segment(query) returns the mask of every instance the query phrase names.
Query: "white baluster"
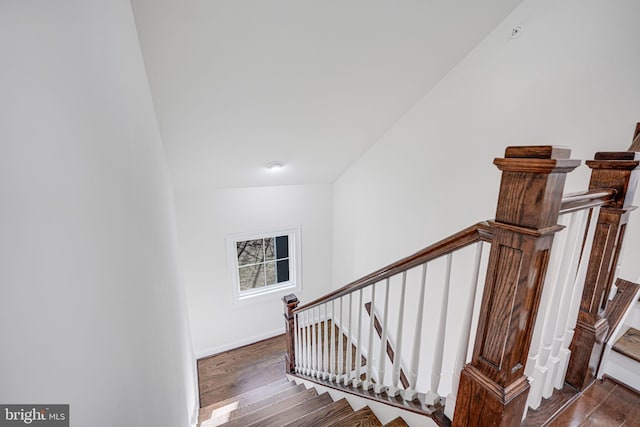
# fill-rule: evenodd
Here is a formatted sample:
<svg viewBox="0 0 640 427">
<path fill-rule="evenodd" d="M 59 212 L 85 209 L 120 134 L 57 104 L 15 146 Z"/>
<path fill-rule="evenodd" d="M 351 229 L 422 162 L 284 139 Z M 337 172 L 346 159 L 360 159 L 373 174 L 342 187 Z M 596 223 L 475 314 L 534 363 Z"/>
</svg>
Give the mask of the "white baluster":
<svg viewBox="0 0 640 427">
<path fill-rule="evenodd" d="M 412 345 L 411 359 L 409 371 L 409 387 L 403 393 L 404 400 L 412 401 L 417 398 L 417 391 L 416 391 L 421 345 L 423 316 L 424 308 L 424 300 L 426 285 L 427 263 L 422 265 L 420 287 L 417 310 L 416 321 L 414 328 L 414 339 Z M 428 403 L 432 405 L 434 403 Z"/>
<path fill-rule="evenodd" d="M 351 338 L 352 334 L 352 293 L 349 293 L 348 300 L 348 315 L 347 344 L 347 353 L 346 370 L 346 374 L 344 378 L 344 384 L 348 386 L 351 382 L 353 373 L 352 366 L 352 342 Z"/>
<path fill-rule="evenodd" d="M 342 324 L 343 315 L 343 311 L 342 296 L 339 299 L 339 307 L 340 319 L 338 335 L 338 355 L 337 353 L 338 361 L 338 371 L 337 375 L 336 382 L 341 382 L 343 378 L 343 356 L 344 358 L 343 340 L 344 332 Z"/>
<path fill-rule="evenodd" d="M 555 234 L 553 246 L 550 252 L 549 263 L 547 269 L 547 275 L 541 296 L 538 314 L 532 337 L 528 359 L 525 369 L 525 375 L 532 375 L 542 344 L 542 336 L 545 327 L 545 323 L 550 315 L 548 312 L 550 307 L 548 303 L 552 295 L 557 287 L 553 285 L 557 283 L 560 272 L 560 263 L 566 243 L 567 232 L 560 232 Z M 560 225 L 567 225 L 569 216 L 565 214 L 560 216 L 558 221 Z"/>
<path fill-rule="evenodd" d="M 312 334 L 311 349 L 312 374 L 311 375 L 315 377 L 317 374 L 317 325 L 315 313 L 315 307 L 313 307 L 308 311 L 310 311 L 312 320 L 310 325 Z"/>
<path fill-rule="evenodd" d="M 312 376 L 314 372 L 313 357 L 313 313 L 311 309 L 307 309 L 307 317 L 308 339 L 308 371 L 310 372 L 307 374 Z"/>
<path fill-rule="evenodd" d="M 561 369 L 559 354 L 564 339 L 564 335 L 566 331 L 566 323 L 567 319 L 576 276 L 580 252 L 582 247 L 582 238 L 584 234 L 579 232 L 579 226 L 581 217 L 587 212 L 583 210 L 572 213 L 571 220 L 567 233 L 568 246 L 563 261 L 563 273 L 561 280 L 558 284 L 561 288 L 560 300 L 553 325 L 553 340 L 548 364 L 549 372 L 546 378 L 543 390 L 543 397 L 547 398 L 551 397 L 554 387 L 555 379 Z"/>
<path fill-rule="evenodd" d="M 533 333 L 531 350 L 529 356 L 528 365 L 533 367 L 525 370 L 530 376 L 530 390 L 527 404 L 535 410 L 540 404 L 545 383 L 548 372 L 548 366 L 553 336 L 554 324 L 553 324 L 559 303 L 561 290 L 557 284 L 562 276 L 562 265 L 567 243 L 567 232 L 556 233 L 550 255 L 548 271 L 541 301 L 546 301 L 543 317 L 541 309 Z M 563 225 L 567 224 L 571 214 L 559 216 L 559 223 Z M 537 350 L 532 356 L 534 345 L 538 341 Z"/>
<path fill-rule="evenodd" d="M 305 363 L 305 374 L 310 375 L 312 370 L 311 365 L 311 332 L 309 318 L 310 314 L 308 308 L 305 312 L 305 329 L 306 327 L 305 339 L 306 349 L 305 354 L 306 358 Z"/>
<path fill-rule="evenodd" d="M 328 318 L 329 320 L 328 311 L 328 303 L 323 304 L 324 310 L 324 332 L 322 342 L 323 340 L 323 353 L 322 357 L 323 363 L 323 373 L 322 378 L 325 380 L 329 378 L 328 360 L 329 356 L 328 345 L 329 345 L 328 324 Z"/>
<path fill-rule="evenodd" d="M 332 310 L 331 333 L 330 343 L 331 347 L 330 366 L 330 380 L 334 381 L 336 377 L 336 335 L 335 331 L 336 327 L 335 317 L 335 299 L 331 300 Z"/>
<path fill-rule="evenodd" d="M 449 419 L 453 419 L 454 412 L 461 372 L 467 360 L 471 329 L 476 293 L 478 286 L 480 268 L 482 256 L 483 242 L 481 241 L 476 244 L 473 274 L 466 304 L 462 325 L 462 330 L 459 339 L 456 353 L 456 357 L 453 369 L 452 386 L 451 392 L 447 397 L 445 405 L 445 414 Z"/>
<path fill-rule="evenodd" d="M 295 357 L 294 371 L 299 373 L 300 359 L 301 357 L 299 335 L 298 313 L 294 313 L 294 350 L 295 354 L 294 359 Z"/>
<path fill-rule="evenodd" d="M 352 387 L 357 388 L 362 384 L 361 376 L 362 356 L 362 341 L 361 337 L 362 323 L 362 313 L 364 308 L 363 303 L 363 291 L 364 290 L 360 289 L 358 295 L 359 295 L 357 308 L 358 318 L 356 338 L 356 353 L 355 370 L 355 374 L 351 382 Z"/>
<path fill-rule="evenodd" d="M 366 379 L 362 386 L 364 390 L 368 390 L 372 388 L 374 384 L 372 376 L 372 369 L 374 364 L 373 357 L 374 350 L 373 347 L 373 338 L 375 327 L 374 328 L 375 312 L 375 283 L 371 287 L 371 301 L 368 344 L 367 360 Z"/>
<path fill-rule="evenodd" d="M 317 335 L 316 337 L 317 359 L 316 366 L 317 364 L 316 370 L 316 374 L 317 378 L 322 378 L 323 374 L 322 355 L 322 348 L 323 348 L 321 331 L 322 333 L 322 320 L 321 315 L 320 306 L 317 306 L 317 316 L 316 331 Z"/>
<path fill-rule="evenodd" d="M 298 324 L 299 330 L 298 332 L 300 345 L 299 362 L 299 366 L 298 373 L 304 374 L 305 360 L 305 356 L 304 333 L 304 312 L 300 312 L 298 315 Z"/>
<path fill-rule="evenodd" d="M 444 343 L 447 319 L 450 283 L 452 260 L 452 254 L 447 254 L 446 265 L 445 286 L 443 292 L 441 307 L 441 312 L 438 327 L 438 334 L 436 340 L 434 357 L 432 367 L 430 389 L 425 398 L 425 404 L 434 405 L 442 401 L 438 393 L 440 383 L 444 350 Z"/>
<path fill-rule="evenodd" d="M 400 302 L 398 310 L 398 324 L 396 334 L 397 340 L 392 373 L 392 383 L 387 392 L 388 396 L 396 396 L 400 394 L 402 390 L 398 385 L 401 369 L 401 359 L 402 343 L 403 331 L 404 309 L 406 285 L 406 270 L 402 274 L 402 280 L 400 298 Z"/>
<path fill-rule="evenodd" d="M 385 391 L 387 387 L 384 385 L 386 361 L 387 325 L 388 312 L 389 294 L 389 289 L 390 279 L 388 278 L 385 282 L 385 298 L 381 329 L 381 341 L 378 364 L 378 380 L 374 387 L 374 391 L 379 394 Z M 373 316 L 373 308 L 372 310 L 372 318 Z"/>
</svg>

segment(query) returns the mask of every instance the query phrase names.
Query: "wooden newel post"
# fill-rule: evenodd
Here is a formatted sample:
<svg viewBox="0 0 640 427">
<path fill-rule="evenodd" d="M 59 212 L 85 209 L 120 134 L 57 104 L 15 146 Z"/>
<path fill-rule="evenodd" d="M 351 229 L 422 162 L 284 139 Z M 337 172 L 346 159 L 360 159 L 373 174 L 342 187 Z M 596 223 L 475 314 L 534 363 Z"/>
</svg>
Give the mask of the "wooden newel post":
<svg viewBox="0 0 640 427">
<path fill-rule="evenodd" d="M 285 368 L 288 373 L 295 373 L 295 326 L 293 310 L 298 306 L 299 302 L 298 298 L 294 294 L 284 295 L 282 299 L 284 303 L 284 311 L 287 351 L 285 357 Z"/>
<path fill-rule="evenodd" d="M 597 220 L 591 254 L 587 270 L 575 333 L 570 347 L 571 355 L 565 381 L 581 391 L 593 381 L 601 358 L 604 342 L 609 326 L 604 314 L 609 292 L 615 279 L 616 268 L 630 212 L 635 208 L 631 206 L 639 177 L 640 153 L 629 152 L 612 152 L 596 153 L 595 160 L 586 162 L 592 170 L 590 188 L 612 188 L 617 191 L 614 201 L 601 208 Z M 636 131 L 634 144 L 638 144 L 640 140 L 637 133 L 640 126 Z"/>
<path fill-rule="evenodd" d="M 494 163 L 502 172 L 502 176 L 495 221 L 491 221 L 494 232 L 472 361 L 462 370 L 452 426 L 519 426 L 524 412 L 529 386 L 524 370 L 554 234 L 562 228 L 557 223 L 566 174 L 576 168 L 581 162 L 569 159 L 570 150 L 563 147 L 541 146 L 537 147 L 508 147 L 503 158 L 495 159 Z"/>
</svg>

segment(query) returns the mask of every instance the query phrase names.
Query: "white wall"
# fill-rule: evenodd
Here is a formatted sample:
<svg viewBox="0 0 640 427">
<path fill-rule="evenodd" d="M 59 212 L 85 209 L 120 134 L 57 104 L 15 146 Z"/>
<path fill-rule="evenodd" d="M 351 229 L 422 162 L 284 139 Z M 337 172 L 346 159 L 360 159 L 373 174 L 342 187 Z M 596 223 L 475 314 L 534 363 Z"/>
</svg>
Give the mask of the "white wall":
<svg viewBox="0 0 640 427">
<path fill-rule="evenodd" d="M 177 191 L 176 204 L 180 255 L 183 267 L 192 335 L 196 356 L 201 357 L 246 344 L 284 332 L 283 307 L 281 297 L 291 291 L 268 295 L 253 302 L 234 304 L 231 277 L 228 264 L 225 236 L 235 233 L 269 231 L 280 228 L 301 227 L 301 248 L 302 292 L 295 292 L 303 304 L 329 291 L 331 287 L 332 186 L 328 184 L 209 190 Z"/>
<path fill-rule="evenodd" d="M 634 0 L 596 1 L 561 0 L 526 0 L 398 122 L 334 184 L 334 286 L 342 285 L 477 221 L 493 217 L 500 174 L 492 164 L 493 158 L 502 156 L 507 145 L 567 145 L 573 148 L 573 158 L 591 159 L 595 151 L 625 150 L 630 144 L 634 125 L 640 118 L 640 80 L 636 77 L 640 66 L 637 25 L 640 3 Z M 626 260 L 637 259 L 640 249 L 640 214 L 636 213 L 628 230 Z M 585 189 L 589 171 L 584 167 L 568 179 L 567 190 Z M 634 279 L 640 272 L 639 263 L 627 262 L 622 269 L 622 275 Z M 511 28 L 521 24 L 524 29 L 519 38 L 511 39 Z"/>
<path fill-rule="evenodd" d="M 39 1 L 6 0 L 0 3 L 0 149 L 0 291 L 0 403 L 70 403 L 71 426 L 147 426 L 187 426 L 196 403 L 194 371 L 184 297 L 177 262 L 173 206 L 162 149 L 129 1 L 119 0 L 106 2 L 73 0 Z"/>
</svg>

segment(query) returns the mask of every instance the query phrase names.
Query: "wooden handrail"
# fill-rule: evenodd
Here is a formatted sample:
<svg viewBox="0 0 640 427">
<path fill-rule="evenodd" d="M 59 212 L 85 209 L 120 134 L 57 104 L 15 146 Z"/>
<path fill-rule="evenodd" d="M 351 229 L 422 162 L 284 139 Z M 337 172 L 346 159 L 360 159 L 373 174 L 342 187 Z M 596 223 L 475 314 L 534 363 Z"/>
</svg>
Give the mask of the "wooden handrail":
<svg viewBox="0 0 640 427">
<path fill-rule="evenodd" d="M 607 204 L 615 199 L 617 192 L 614 188 L 607 188 L 605 189 L 594 189 L 580 192 L 572 193 L 563 196 L 560 209 L 560 214 L 564 214 Z"/>
<path fill-rule="evenodd" d="M 293 313 L 303 311 L 364 288 L 370 285 L 374 284 L 432 260 L 448 254 L 477 242 L 482 241 L 491 241 L 493 233 L 491 225 L 487 222 L 480 222 L 437 242 L 411 255 L 378 270 L 326 295 L 294 309 Z"/>
<path fill-rule="evenodd" d="M 296 308 L 293 313 L 299 312 L 316 306 L 358 290 L 393 276 L 397 274 L 482 240 L 487 242 L 491 241 L 493 233 L 492 227 L 488 221 L 482 221 L 435 243 L 413 254 L 346 285 L 324 296 Z M 595 189 L 564 195 L 561 204 L 560 213 L 563 214 L 606 204 L 614 199 L 616 194 L 616 189 Z"/>
<path fill-rule="evenodd" d="M 493 232 L 489 222 L 484 221 L 478 223 L 433 244 L 413 254 L 346 285 L 341 288 L 297 308 L 293 312 L 302 311 L 348 294 L 412 268 L 482 240 L 490 243 Z M 616 194 L 616 189 L 594 189 L 565 195 L 562 200 L 560 210 L 561 214 L 604 205 L 614 199 Z"/>
<path fill-rule="evenodd" d="M 411 255 L 378 270 L 324 296 L 310 302 L 295 309 L 294 313 L 308 309 L 358 290 L 412 268 L 482 240 L 490 243 L 493 233 L 492 227 L 488 221 L 482 221 L 435 243 Z M 605 205 L 616 197 L 616 189 L 610 189 L 596 189 L 567 194 L 562 199 L 560 213 L 564 214 L 580 210 Z"/>
</svg>

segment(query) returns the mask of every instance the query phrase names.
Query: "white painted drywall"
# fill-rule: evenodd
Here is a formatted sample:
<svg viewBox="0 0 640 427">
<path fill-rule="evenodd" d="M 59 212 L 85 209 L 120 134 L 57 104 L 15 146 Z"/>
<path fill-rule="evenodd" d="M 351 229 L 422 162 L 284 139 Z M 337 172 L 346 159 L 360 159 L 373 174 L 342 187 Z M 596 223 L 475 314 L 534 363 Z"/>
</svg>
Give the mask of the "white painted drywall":
<svg viewBox="0 0 640 427">
<path fill-rule="evenodd" d="M 250 302 L 237 304 L 233 303 L 232 283 L 227 256 L 225 236 L 235 233 L 268 231 L 300 226 L 302 256 L 301 260 L 302 292 L 295 292 L 303 303 L 328 292 L 331 288 L 332 185 L 328 184 L 317 185 L 284 186 L 215 190 L 176 191 L 176 204 L 180 257 L 183 266 L 192 336 L 196 356 L 201 357 L 246 344 L 284 332 L 283 305 L 281 298 L 287 291 L 273 294 Z"/>
<path fill-rule="evenodd" d="M 148 425 L 174 427 L 189 425 L 197 401 L 193 361 L 184 296 L 177 260 L 174 212 L 164 157 L 129 0 L 107 2 L 64 0 L 54 2 L 8 0 L 0 3 L 0 143 L 0 340 L 0 403 L 69 403 L 71 425 L 100 427 Z"/>
<path fill-rule="evenodd" d="M 493 158 L 502 156 L 507 145 L 566 145 L 573 148 L 573 158 L 590 159 L 596 151 L 625 150 L 630 144 L 635 123 L 640 120 L 640 81 L 637 77 L 640 61 L 637 27 L 640 3 L 632 0 L 601 1 L 589 0 L 536 1 L 526 0 L 475 49 L 432 89 L 335 183 L 334 205 L 333 284 L 337 287 L 478 221 L 494 216 L 500 174 L 492 164 Z M 637 213 L 629 225 L 622 277 L 636 278 L 640 272 L 640 264 L 631 261 L 640 254 L 640 217 Z M 585 188 L 590 170 L 584 167 L 568 178 L 567 189 L 573 191 Z M 524 28 L 519 38 L 511 39 L 512 28 L 519 24 Z"/>
</svg>

